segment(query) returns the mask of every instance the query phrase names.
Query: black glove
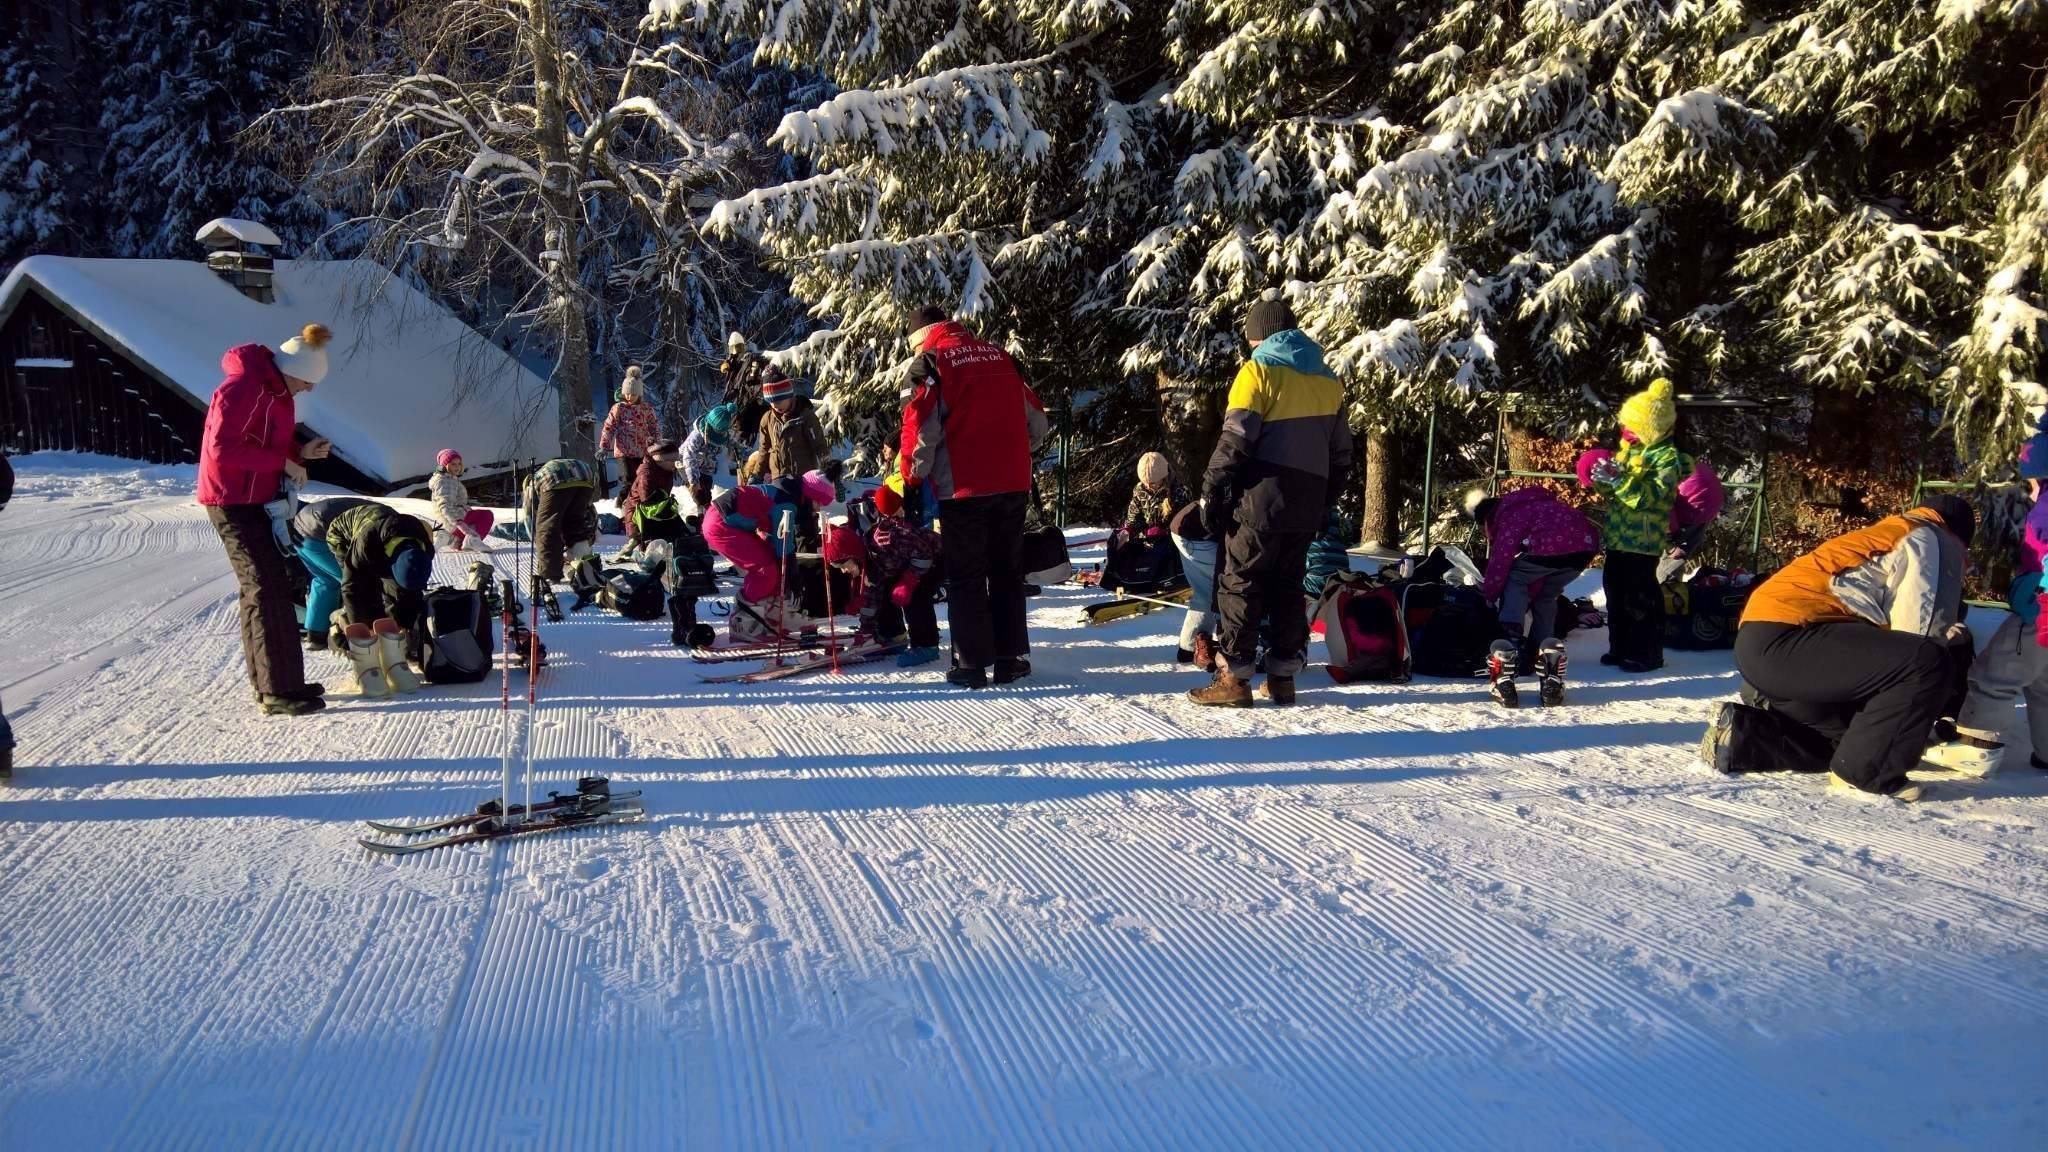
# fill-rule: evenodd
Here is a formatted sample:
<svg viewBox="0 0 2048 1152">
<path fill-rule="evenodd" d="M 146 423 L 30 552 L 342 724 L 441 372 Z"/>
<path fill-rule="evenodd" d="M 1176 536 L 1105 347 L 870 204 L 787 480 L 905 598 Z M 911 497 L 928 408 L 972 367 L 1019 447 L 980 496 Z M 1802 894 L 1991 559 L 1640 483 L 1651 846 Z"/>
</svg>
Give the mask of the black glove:
<svg viewBox="0 0 2048 1152">
<path fill-rule="evenodd" d="M 903 519 L 912 521 L 921 521 L 924 515 L 924 493 L 923 482 L 907 483 L 902 502 Z"/>
</svg>

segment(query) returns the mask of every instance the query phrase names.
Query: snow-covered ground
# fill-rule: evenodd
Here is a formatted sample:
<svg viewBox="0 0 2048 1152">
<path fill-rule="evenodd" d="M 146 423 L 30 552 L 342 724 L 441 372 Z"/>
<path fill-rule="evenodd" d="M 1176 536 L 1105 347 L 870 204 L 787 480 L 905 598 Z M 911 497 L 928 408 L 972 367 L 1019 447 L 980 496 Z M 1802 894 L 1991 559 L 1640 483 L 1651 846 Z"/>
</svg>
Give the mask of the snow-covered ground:
<svg viewBox="0 0 2048 1152">
<path fill-rule="evenodd" d="M 119 1148 L 2025 1148 L 2047 1131 L 2048 784 L 2025 770 L 1908 810 L 1825 797 L 1814 779 L 1718 779 L 1692 763 L 1708 702 L 1733 688 L 1727 656 L 1677 654 L 1665 674 L 1625 681 L 1597 666 L 1600 634 L 1576 637 L 1572 706 L 1502 714 L 1473 682 L 1334 688 L 1313 676 L 1297 709 L 1211 712 L 1184 705 L 1162 617 L 1084 629 L 1068 588 L 1035 601 L 1036 676 L 1015 688 L 969 695 L 892 667 L 757 686 L 711 687 L 657 625 L 596 616 L 543 627 L 553 658 L 541 690 L 538 767 L 552 786 L 598 772 L 646 789 L 647 822 L 391 861 L 357 848 L 358 822 L 459 812 L 496 785 L 501 734 L 497 683 L 386 702 L 347 700 L 307 721 L 261 718 L 246 697 L 228 565 L 189 492 L 190 472 L 30 459 L 0 526 L 0 691 L 23 745 L 0 815 L 0 1145 L 20 1149 Z M 339 689 L 339 658 L 312 662 Z"/>
</svg>

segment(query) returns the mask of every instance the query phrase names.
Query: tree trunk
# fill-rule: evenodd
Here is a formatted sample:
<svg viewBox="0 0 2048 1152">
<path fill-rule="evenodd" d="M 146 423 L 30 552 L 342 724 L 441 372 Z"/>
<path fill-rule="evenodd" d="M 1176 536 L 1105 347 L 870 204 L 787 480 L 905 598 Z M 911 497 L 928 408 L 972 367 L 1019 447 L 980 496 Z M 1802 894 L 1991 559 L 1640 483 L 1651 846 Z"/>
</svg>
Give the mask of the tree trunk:
<svg viewBox="0 0 2048 1152">
<path fill-rule="evenodd" d="M 1394 437 L 1388 429 L 1374 428 L 1366 433 L 1366 458 L 1361 543 L 1369 546 L 1398 547 L 1401 540 L 1398 521 L 1398 467 Z"/>
<path fill-rule="evenodd" d="M 1173 465 L 1192 493 L 1199 495 L 1202 476 L 1220 434 L 1226 390 L 1205 386 L 1198 381 L 1175 381 L 1161 371 L 1155 378 L 1155 390 L 1169 438 L 1167 449 Z"/>
<path fill-rule="evenodd" d="M 562 70 L 561 47 L 550 0 L 528 0 L 527 44 L 533 65 L 535 88 L 535 143 L 545 182 L 544 198 L 549 218 L 545 233 L 554 262 L 549 272 L 553 309 L 559 327 L 557 361 L 552 381 L 558 391 L 558 416 L 562 455 L 587 459 L 595 455 L 595 406 L 590 367 L 590 336 L 580 277 L 580 205 L 576 194 Z"/>
</svg>

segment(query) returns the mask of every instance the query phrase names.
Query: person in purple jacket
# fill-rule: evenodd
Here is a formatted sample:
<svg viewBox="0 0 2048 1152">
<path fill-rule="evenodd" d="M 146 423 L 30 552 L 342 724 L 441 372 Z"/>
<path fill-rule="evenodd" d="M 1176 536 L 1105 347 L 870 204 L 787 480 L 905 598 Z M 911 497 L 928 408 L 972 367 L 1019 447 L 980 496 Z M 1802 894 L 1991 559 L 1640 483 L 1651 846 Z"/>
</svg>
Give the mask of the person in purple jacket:
<svg viewBox="0 0 2048 1152">
<path fill-rule="evenodd" d="M 1584 514 L 1560 500 L 1548 488 L 1528 487 L 1491 498 L 1476 488 L 1467 498 L 1467 508 L 1484 531 L 1489 548 L 1482 589 L 1488 603 L 1497 605 L 1502 630 L 1519 651 L 1519 670 L 1526 675 L 1543 643 L 1555 637 L 1558 598 L 1591 562 L 1600 545 L 1600 531 Z"/>
</svg>

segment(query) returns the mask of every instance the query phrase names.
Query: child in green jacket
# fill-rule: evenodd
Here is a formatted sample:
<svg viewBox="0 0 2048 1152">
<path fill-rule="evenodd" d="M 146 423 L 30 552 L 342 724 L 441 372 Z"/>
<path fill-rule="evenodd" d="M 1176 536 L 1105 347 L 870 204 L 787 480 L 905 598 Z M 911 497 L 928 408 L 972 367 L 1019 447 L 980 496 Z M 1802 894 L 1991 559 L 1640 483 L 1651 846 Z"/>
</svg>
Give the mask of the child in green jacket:
<svg viewBox="0 0 2048 1152">
<path fill-rule="evenodd" d="M 1595 461 L 1589 469 L 1591 481 L 1607 513 L 1602 535 L 1610 649 L 1601 662 L 1631 673 L 1647 672 L 1662 667 L 1664 618 L 1662 591 L 1656 575 L 1680 481 L 1691 471 L 1692 463 L 1673 443 L 1677 417 L 1673 383 L 1659 377 L 1644 391 L 1627 398 L 1620 411 L 1622 447 L 1610 457 Z"/>
</svg>

